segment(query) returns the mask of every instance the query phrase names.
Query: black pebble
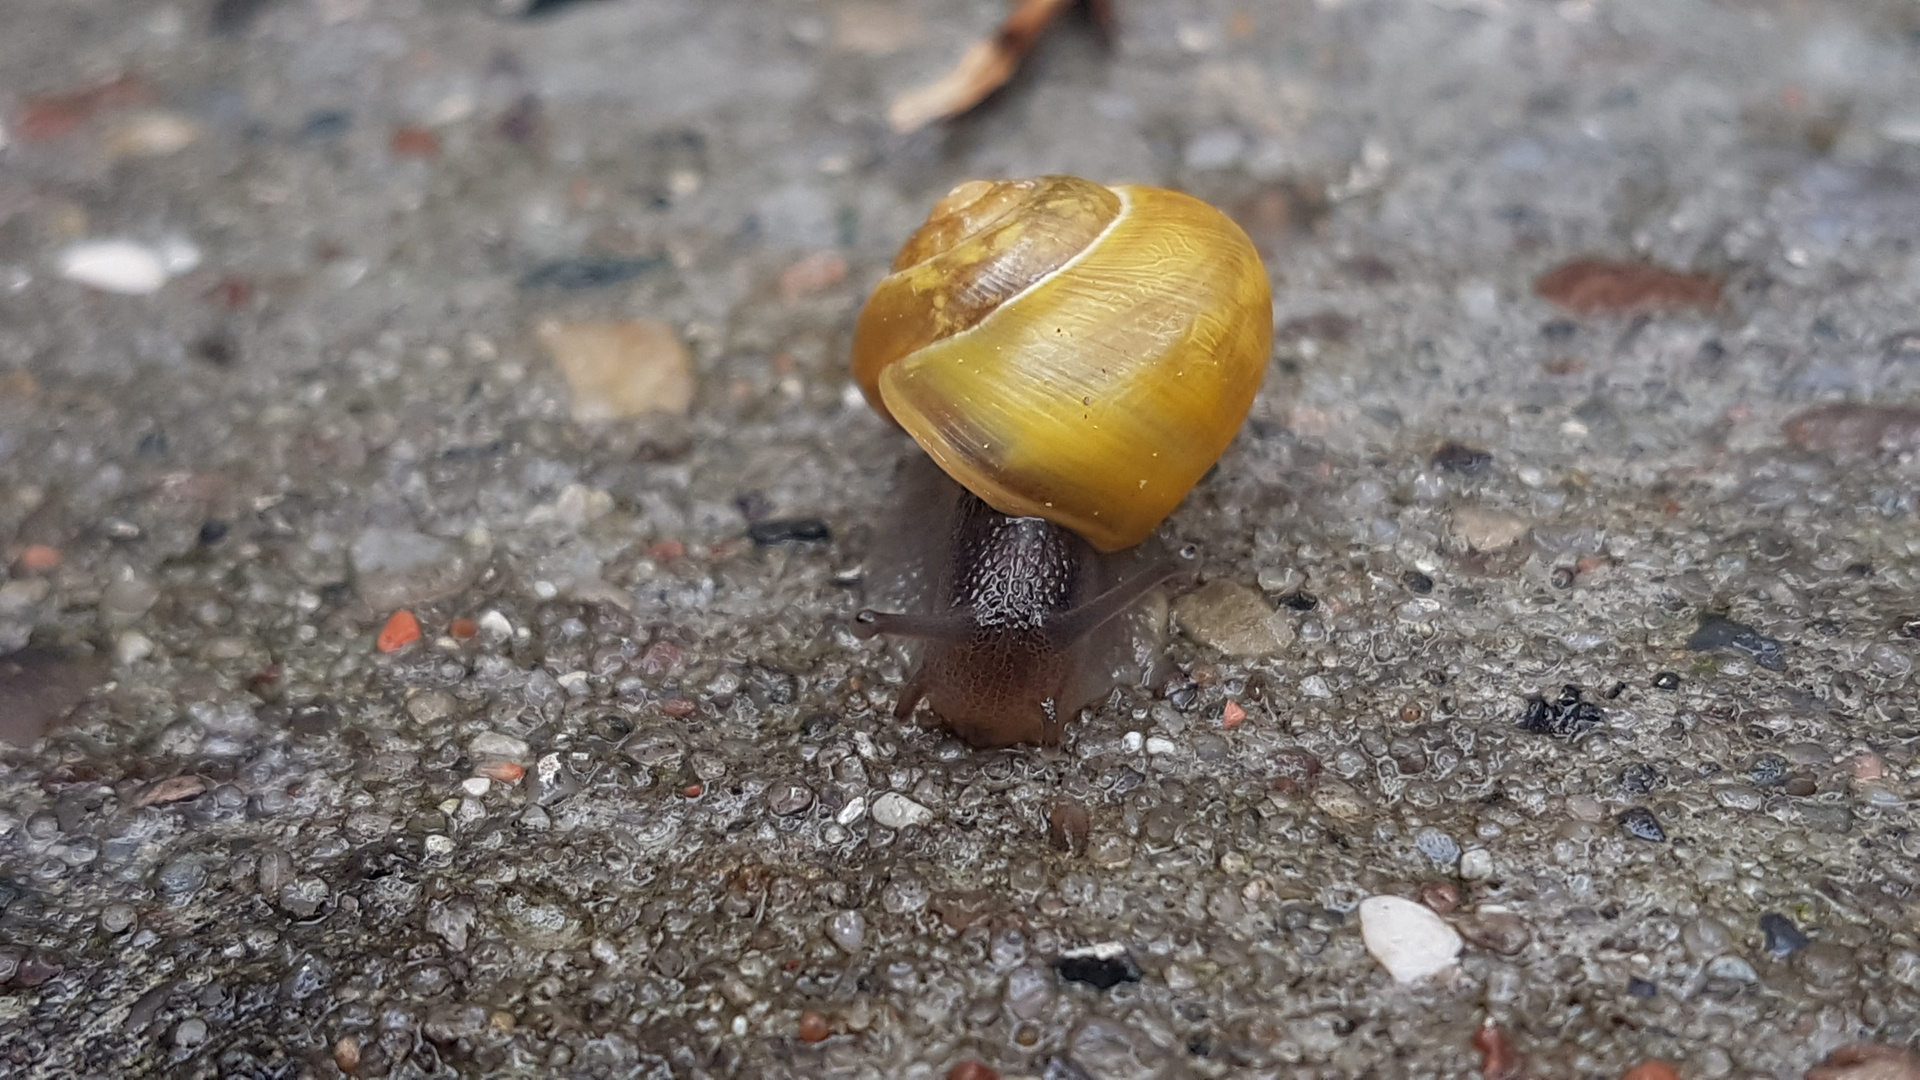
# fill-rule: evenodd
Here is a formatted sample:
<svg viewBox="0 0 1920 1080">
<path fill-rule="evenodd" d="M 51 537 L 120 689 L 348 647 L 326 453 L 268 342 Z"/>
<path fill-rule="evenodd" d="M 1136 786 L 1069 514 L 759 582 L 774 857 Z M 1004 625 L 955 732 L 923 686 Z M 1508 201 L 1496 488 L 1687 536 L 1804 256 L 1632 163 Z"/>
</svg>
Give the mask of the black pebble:
<svg viewBox="0 0 1920 1080">
<path fill-rule="evenodd" d="M 1648 763 L 1640 762 L 1628 766 L 1621 772 L 1621 789 L 1631 795 L 1645 795 L 1665 784 L 1665 779 L 1657 768 Z"/>
<path fill-rule="evenodd" d="M 1791 774 L 1791 767 L 1787 760 L 1779 754 L 1771 753 L 1763 753 L 1756 758 L 1748 771 L 1749 778 L 1758 786 L 1774 786 L 1784 783 Z"/>
<path fill-rule="evenodd" d="M 1763 667 L 1775 671 L 1783 670 L 1785 666 L 1783 643 L 1763 635 L 1751 627 L 1713 614 L 1702 618 L 1699 626 L 1686 643 L 1687 648 L 1694 651 L 1705 651 L 1727 648 L 1747 654 Z"/>
<path fill-rule="evenodd" d="M 1656 674 L 1652 680 L 1652 686 L 1658 690 L 1670 692 L 1677 690 L 1681 684 L 1681 678 L 1679 674 L 1669 671 L 1664 671 Z"/>
<path fill-rule="evenodd" d="M 765 496 L 758 492 L 747 492 L 736 496 L 733 501 L 735 507 L 746 521 L 753 523 L 765 520 L 773 512 L 773 505 Z"/>
<path fill-rule="evenodd" d="M 1287 594 L 1279 598 L 1280 604 L 1294 611 L 1303 612 L 1314 610 L 1319 602 L 1316 596 L 1303 590 Z"/>
<path fill-rule="evenodd" d="M 1656 983 L 1635 977 L 1630 977 L 1627 989 L 1628 993 L 1632 996 L 1645 999 L 1657 996 L 1658 988 Z"/>
<path fill-rule="evenodd" d="M 628 281 L 665 263 L 662 256 L 619 257 L 615 256 L 589 256 L 554 261 L 537 266 L 522 277 L 518 285 L 523 289 L 552 288 L 566 290 L 576 290 L 600 287 Z"/>
<path fill-rule="evenodd" d="M 1444 470 L 1468 476 L 1477 476 L 1487 471 L 1494 459 L 1490 452 L 1463 444 L 1449 441 L 1436 450 L 1430 460 L 1432 464 Z"/>
<path fill-rule="evenodd" d="M 831 530 L 826 522 L 817 518 L 799 518 L 795 519 L 775 519 L 756 522 L 749 526 L 748 534 L 755 545 L 770 546 L 787 543 L 816 543 L 831 541 Z"/>
<path fill-rule="evenodd" d="M 1768 912 L 1760 917 L 1759 924 L 1765 936 L 1765 948 L 1772 956 L 1785 957 L 1810 944 L 1810 939 L 1784 915 Z"/>
<path fill-rule="evenodd" d="M 201 525 L 198 535 L 198 542 L 205 547 L 216 544 L 225 538 L 230 528 L 226 522 L 216 519 L 209 519 Z"/>
<path fill-rule="evenodd" d="M 1573 337 L 1577 331 L 1577 324 L 1570 320 L 1557 318 L 1544 323 L 1541 327 L 1541 335 L 1551 341 L 1564 341 Z"/>
<path fill-rule="evenodd" d="M 1664 842 L 1667 838 L 1664 829 L 1651 811 L 1640 807 L 1632 807 L 1620 814 L 1618 820 L 1620 825 L 1629 835 L 1652 842 Z"/>
<path fill-rule="evenodd" d="M 1557 701 L 1550 702 L 1543 697 L 1530 697 L 1519 720 L 1519 726 L 1529 733 L 1561 738 L 1572 738 L 1604 722 L 1604 714 L 1598 705 L 1582 700 L 1582 691 L 1578 686 L 1566 685 Z"/>
<path fill-rule="evenodd" d="M 1129 954 L 1123 952 L 1107 958 L 1090 955 L 1071 955 L 1058 958 L 1054 966 L 1063 979 L 1086 984 L 1100 990 L 1107 990 L 1122 982 L 1140 982 L 1141 971 Z"/>
<path fill-rule="evenodd" d="M 352 118 L 351 113 L 341 110 L 320 110 L 309 114 L 302 126 L 298 137 L 302 140 L 315 140 L 330 139 L 343 134 L 351 128 Z"/>
<path fill-rule="evenodd" d="M 225 368 L 232 367 L 238 359 L 238 347 L 231 335 L 221 332 L 214 332 L 202 336 L 193 342 L 192 351 L 199 359 L 216 367 Z"/>
<path fill-rule="evenodd" d="M 1402 583 L 1410 591 L 1418 595 L 1425 595 L 1431 593 L 1435 583 L 1429 575 L 1418 571 L 1407 571 L 1402 577 Z"/>
</svg>

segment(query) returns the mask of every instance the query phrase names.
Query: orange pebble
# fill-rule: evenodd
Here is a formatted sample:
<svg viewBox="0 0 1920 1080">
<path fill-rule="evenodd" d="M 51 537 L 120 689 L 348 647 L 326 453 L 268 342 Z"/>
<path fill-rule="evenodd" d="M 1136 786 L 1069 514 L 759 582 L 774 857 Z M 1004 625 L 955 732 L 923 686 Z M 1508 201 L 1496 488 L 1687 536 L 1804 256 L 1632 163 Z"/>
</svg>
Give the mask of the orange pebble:
<svg viewBox="0 0 1920 1080">
<path fill-rule="evenodd" d="M 471 639 L 477 635 L 478 631 L 477 623 L 473 620 L 468 618 L 456 618 L 449 623 L 448 633 L 451 637 L 461 640 Z"/>
<path fill-rule="evenodd" d="M 19 562 L 23 569 L 34 572 L 48 572 L 56 569 L 61 565 L 63 558 L 59 549 L 47 544 L 36 543 L 27 545 L 20 553 Z"/>
<path fill-rule="evenodd" d="M 681 789 L 681 794 L 688 799 L 695 799 L 700 797 L 704 792 L 704 785 L 699 783 L 695 783 L 687 785 Z"/>
<path fill-rule="evenodd" d="M 655 542 L 649 546 L 649 553 L 651 557 L 661 560 L 670 560 L 680 558 L 685 555 L 685 546 L 683 542 L 675 540 L 664 540 Z"/>
<path fill-rule="evenodd" d="M 1000 1080 L 1000 1074 L 990 1067 L 976 1060 L 967 1060 L 956 1065 L 947 1073 L 946 1080 Z"/>
<path fill-rule="evenodd" d="M 389 618 L 378 636 L 376 643 L 378 650 L 384 653 L 393 653 L 420 639 L 422 635 L 421 627 L 416 617 L 408 610 L 402 609 L 397 611 Z"/>
<path fill-rule="evenodd" d="M 803 1042 L 816 1043 L 824 1040 L 832 1033 L 825 1017 L 817 1011 L 809 1010 L 802 1013 L 799 1023 L 798 1032 L 799 1037 Z"/>
<path fill-rule="evenodd" d="M 1224 704 L 1222 719 L 1222 727 L 1229 729 L 1236 727 L 1246 719 L 1246 712 L 1237 702 L 1230 700 Z"/>
<path fill-rule="evenodd" d="M 482 764 L 475 770 L 476 774 L 508 785 L 517 784 L 524 776 L 526 771 L 524 767 L 512 761 L 500 761 Z"/>
<path fill-rule="evenodd" d="M 415 127 L 399 127 L 393 131 L 390 141 L 390 152 L 397 157 L 429 158 L 439 155 L 440 145 L 437 137 L 431 130 Z"/>
<path fill-rule="evenodd" d="M 1658 1060 L 1649 1060 L 1629 1068 L 1623 1075 L 1621 1080 L 1679 1080 L 1679 1073 L 1671 1064 Z"/>
</svg>

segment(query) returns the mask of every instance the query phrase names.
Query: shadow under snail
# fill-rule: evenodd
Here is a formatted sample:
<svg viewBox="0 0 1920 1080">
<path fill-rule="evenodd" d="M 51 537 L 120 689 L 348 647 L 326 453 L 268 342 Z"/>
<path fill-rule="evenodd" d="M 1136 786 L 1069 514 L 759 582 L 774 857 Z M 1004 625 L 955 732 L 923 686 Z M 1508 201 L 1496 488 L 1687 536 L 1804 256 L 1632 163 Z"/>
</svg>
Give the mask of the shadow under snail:
<svg viewBox="0 0 1920 1080">
<path fill-rule="evenodd" d="M 976 748 L 1058 743 L 1067 721 L 1114 685 L 1107 659 L 1126 611 L 1175 570 L 1172 562 L 1139 549 L 1236 436 L 1265 374 L 1272 338 L 1271 286 L 1256 251 L 1242 230 L 1212 205 L 1174 191 L 1050 176 L 1028 180 L 965 182 L 939 201 L 905 245 L 859 315 L 852 348 L 854 373 L 872 407 L 904 428 L 957 488 L 927 471 L 904 484 L 910 524 L 936 546 L 919 558 L 932 610 L 912 614 L 858 613 L 854 632 L 921 639 L 925 649 L 894 710 L 904 720 L 924 700 L 953 734 Z"/>
</svg>

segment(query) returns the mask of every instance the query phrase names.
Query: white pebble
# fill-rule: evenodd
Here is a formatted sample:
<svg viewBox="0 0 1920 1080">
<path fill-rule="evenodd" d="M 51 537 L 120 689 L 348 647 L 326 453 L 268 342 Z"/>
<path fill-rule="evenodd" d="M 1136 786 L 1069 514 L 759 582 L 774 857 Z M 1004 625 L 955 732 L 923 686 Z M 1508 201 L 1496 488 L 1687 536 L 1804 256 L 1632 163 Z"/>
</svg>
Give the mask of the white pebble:
<svg viewBox="0 0 1920 1080">
<path fill-rule="evenodd" d="M 136 631 L 125 631 L 116 639 L 116 658 L 121 665 L 131 664 L 147 658 L 154 652 L 154 644 L 150 638 Z"/>
<path fill-rule="evenodd" d="M 1153 736 L 1145 739 L 1145 748 L 1149 754 L 1158 755 L 1172 754 L 1176 749 L 1176 745 L 1172 740 L 1158 736 Z"/>
<path fill-rule="evenodd" d="M 838 824 L 845 826 L 853 824 L 867 813 L 867 802 L 864 797 L 856 796 L 843 807 L 836 818 Z"/>
<path fill-rule="evenodd" d="M 1143 733 L 1136 731 L 1129 731 L 1123 736 L 1122 745 L 1126 753 L 1137 753 L 1142 749 L 1145 739 Z"/>
<path fill-rule="evenodd" d="M 129 295 L 143 295 L 153 293 L 162 287 L 171 275 L 165 257 L 153 248 L 125 239 L 103 239 L 77 242 L 62 250 L 57 257 L 57 271 L 63 277 L 103 291 Z"/>
<path fill-rule="evenodd" d="M 1463 880 L 1473 881 L 1482 880 L 1491 877 L 1493 870 L 1493 862 L 1490 851 L 1483 848 L 1472 848 L 1462 854 L 1459 866 L 1459 874 Z"/>
<path fill-rule="evenodd" d="M 496 645 L 505 642 L 513 636 L 513 628 L 508 619 L 497 610 L 488 610 L 477 622 L 482 637 L 487 643 Z"/>
<path fill-rule="evenodd" d="M 470 777 L 463 780 L 461 786 L 466 793 L 474 797 L 481 797 L 487 794 L 491 786 L 491 780 L 486 777 Z"/>
<path fill-rule="evenodd" d="M 438 833 L 426 836 L 424 843 L 425 848 L 428 853 L 436 855 L 444 855 L 451 854 L 455 849 L 455 844 L 451 837 Z"/>
<path fill-rule="evenodd" d="M 878 797 L 873 803 L 871 811 L 874 820 L 883 826 L 894 829 L 903 829 L 909 826 L 922 824 L 931 819 L 933 815 L 930 809 L 898 793 L 889 792 Z"/>
<path fill-rule="evenodd" d="M 1461 936 L 1438 915 L 1424 905 L 1395 896 L 1373 896 L 1362 901 L 1359 906 L 1361 933 L 1367 951 L 1400 983 L 1415 982 L 1443 971 L 1455 964 L 1463 945 Z"/>
</svg>

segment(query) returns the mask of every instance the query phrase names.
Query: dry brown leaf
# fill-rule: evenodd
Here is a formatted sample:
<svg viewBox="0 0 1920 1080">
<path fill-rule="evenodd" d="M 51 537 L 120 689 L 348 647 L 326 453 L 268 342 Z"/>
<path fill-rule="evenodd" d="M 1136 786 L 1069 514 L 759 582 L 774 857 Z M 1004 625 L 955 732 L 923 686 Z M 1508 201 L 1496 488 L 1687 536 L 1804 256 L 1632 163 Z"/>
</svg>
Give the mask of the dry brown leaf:
<svg viewBox="0 0 1920 1080">
<path fill-rule="evenodd" d="M 974 43 L 950 72 L 934 82 L 897 96 L 888 110 L 889 125 L 902 134 L 911 132 L 931 122 L 964 114 L 1006 83 L 1051 20 L 1074 0 L 1023 0 L 990 38 Z M 1105 0 L 1094 0 L 1087 5 L 1097 25 L 1106 33 L 1110 28 L 1110 10 Z"/>
</svg>

